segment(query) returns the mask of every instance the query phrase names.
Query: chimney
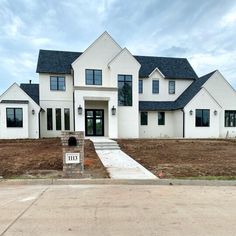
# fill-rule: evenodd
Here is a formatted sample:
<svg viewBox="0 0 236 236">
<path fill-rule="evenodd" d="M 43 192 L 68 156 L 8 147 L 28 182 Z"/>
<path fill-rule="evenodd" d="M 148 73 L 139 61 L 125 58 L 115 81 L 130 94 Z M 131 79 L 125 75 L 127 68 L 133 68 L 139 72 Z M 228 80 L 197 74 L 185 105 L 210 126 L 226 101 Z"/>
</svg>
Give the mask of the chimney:
<svg viewBox="0 0 236 236">
<path fill-rule="evenodd" d="M 33 83 L 32 82 L 32 80 L 29 80 L 29 84 Z"/>
</svg>

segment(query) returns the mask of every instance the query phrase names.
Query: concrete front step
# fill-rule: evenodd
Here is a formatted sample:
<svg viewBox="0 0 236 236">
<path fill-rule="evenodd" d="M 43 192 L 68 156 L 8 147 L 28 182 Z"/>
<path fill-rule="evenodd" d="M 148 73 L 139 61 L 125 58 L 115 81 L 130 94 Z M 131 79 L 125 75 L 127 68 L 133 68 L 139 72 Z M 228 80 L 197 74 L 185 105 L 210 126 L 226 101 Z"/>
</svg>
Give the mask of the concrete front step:
<svg viewBox="0 0 236 236">
<path fill-rule="evenodd" d="M 120 150 L 120 148 L 118 144 L 114 141 L 110 142 L 112 141 L 106 142 L 101 142 L 97 141 L 99 142 L 94 142 L 94 146 L 96 150 Z"/>
<path fill-rule="evenodd" d="M 94 149 L 99 150 L 120 150 L 120 147 L 97 147 Z"/>
</svg>

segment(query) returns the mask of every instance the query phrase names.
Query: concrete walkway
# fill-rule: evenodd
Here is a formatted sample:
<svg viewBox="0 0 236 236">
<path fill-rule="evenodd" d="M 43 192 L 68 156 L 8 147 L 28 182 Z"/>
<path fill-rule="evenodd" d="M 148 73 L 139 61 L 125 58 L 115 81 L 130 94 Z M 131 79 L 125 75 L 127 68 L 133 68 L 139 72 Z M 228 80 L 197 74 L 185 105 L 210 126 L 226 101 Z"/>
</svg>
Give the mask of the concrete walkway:
<svg viewBox="0 0 236 236">
<path fill-rule="evenodd" d="M 115 179 L 156 179 L 158 178 L 141 165 L 134 160 L 132 158 L 122 151 L 120 149 L 118 145 L 115 141 L 103 138 L 91 138 L 91 141 L 94 143 L 95 149 L 99 157 L 103 164 L 107 169 L 110 175 L 110 178 Z"/>
</svg>

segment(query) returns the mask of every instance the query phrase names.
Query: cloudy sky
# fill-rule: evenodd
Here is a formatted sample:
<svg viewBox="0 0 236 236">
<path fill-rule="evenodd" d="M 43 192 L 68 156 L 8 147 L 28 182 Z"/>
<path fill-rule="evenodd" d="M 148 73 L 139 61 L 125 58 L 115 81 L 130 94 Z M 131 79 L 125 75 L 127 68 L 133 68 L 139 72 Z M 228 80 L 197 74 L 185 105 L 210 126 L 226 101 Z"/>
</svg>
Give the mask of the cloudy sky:
<svg viewBox="0 0 236 236">
<path fill-rule="evenodd" d="M 135 55 L 147 55 L 181 57 L 187 57 L 196 72 L 200 76 L 218 68 L 236 89 L 236 0 L 128 0 L 31 0 L 0 0 L 0 94 L 14 82 L 26 82 L 30 79 L 38 83 L 37 74 L 35 73 L 39 49 L 49 49 L 79 51 L 83 51 L 101 34 L 106 30 L 122 47 L 126 47 Z"/>
</svg>

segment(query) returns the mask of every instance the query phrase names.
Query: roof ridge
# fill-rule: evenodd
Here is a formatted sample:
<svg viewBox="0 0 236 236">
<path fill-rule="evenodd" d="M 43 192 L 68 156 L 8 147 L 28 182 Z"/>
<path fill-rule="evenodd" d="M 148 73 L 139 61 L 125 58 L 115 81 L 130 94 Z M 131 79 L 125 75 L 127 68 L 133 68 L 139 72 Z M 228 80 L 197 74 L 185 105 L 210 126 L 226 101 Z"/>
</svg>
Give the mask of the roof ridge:
<svg viewBox="0 0 236 236">
<path fill-rule="evenodd" d="M 39 49 L 39 51 L 43 51 L 56 52 L 61 52 L 66 53 L 64 52 L 69 53 L 81 53 L 81 54 L 84 52 L 71 51 L 63 50 L 59 50 L 45 49 Z"/>
<path fill-rule="evenodd" d="M 159 58 L 174 59 L 183 59 L 187 60 L 187 58 L 185 57 L 172 57 L 158 56 L 151 56 L 147 55 L 149 56 L 143 55 L 132 55 L 135 57 L 142 57 L 155 58 Z"/>
</svg>

